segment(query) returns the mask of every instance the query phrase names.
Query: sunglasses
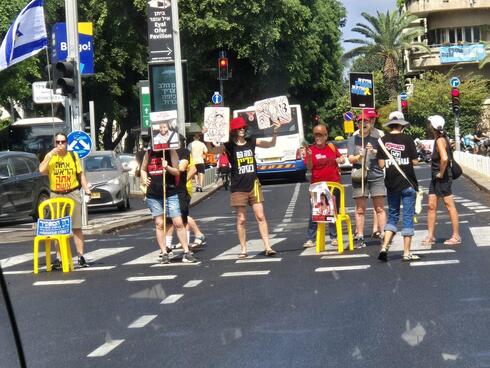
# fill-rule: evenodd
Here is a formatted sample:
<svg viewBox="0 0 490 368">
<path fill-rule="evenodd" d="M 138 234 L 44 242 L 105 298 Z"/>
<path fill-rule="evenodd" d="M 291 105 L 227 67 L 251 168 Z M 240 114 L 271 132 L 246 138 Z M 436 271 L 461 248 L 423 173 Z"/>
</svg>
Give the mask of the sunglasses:
<svg viewBox="0 0 490 368">
<path fill-rule="evenodd" d="M 62 144 L 66 143 L 66 140 L 56 140 L 56 142 L 55 140 L 56 144 Z"/>
</svg>

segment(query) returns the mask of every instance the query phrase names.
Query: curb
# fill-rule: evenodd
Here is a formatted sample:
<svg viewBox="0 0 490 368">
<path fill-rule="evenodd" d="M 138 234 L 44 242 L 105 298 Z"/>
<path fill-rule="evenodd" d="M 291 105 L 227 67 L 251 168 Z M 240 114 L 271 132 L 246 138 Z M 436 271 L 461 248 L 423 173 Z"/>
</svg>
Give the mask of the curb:
<svg viewBox="0 0 490 368">
<path fill-rule="evenodd" d="M 464 167 L 463 168 L 463 175 L 479 188 L 481 190 L 487 192 L 485 193 L 490 193 L 490 179 L 488 179 L 484 178 L 489 181 L 488 185 L 486 185 L 479 180 L 477 180 L 482 178 L 482 176 L 478 172 L 468 168 Z"/>
</svg>

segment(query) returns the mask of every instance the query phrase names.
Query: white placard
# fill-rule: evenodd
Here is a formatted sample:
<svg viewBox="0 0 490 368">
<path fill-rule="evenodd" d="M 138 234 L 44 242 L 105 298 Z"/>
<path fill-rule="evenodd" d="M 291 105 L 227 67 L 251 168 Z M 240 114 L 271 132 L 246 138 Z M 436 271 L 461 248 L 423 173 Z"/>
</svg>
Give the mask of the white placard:
<svg viewBox="0 0 490 368">
<path fill-rule="evenodd" d="M 63 103 L 65 100 L 65 96 L 58 94 L 53 94 L 53 90 L 47 87 L 48 82 L 43 81 L 41 82 L 35 82 L 32 84 L 33 98 L 33 102 L 37 104 L 50 104 L 51 102 L 56 103 Z"/>
<path fill-rule="evenodd" d="M 282 124 L 287 124 L 292 120 L 291 111 L 288 100 L 286 96 L 277 96 L 279 97 L 269 98 L 264 100 L 258 101 L 254 103 L 254 107 L 257 119 L 258 129 L 265 129 L 271 127 L 274 122 L 278 121 Z"/>
<path fill-rule="evenodd" d="M 319 182 L 310 185 L 309 188 L 311 204 L 312 204 L 312 211 L 311 215 L 314 222 L 322 222 L 335 223 L 336 219 L 336 211 L 334 199 L 333 195 L 330 193 L 327 182 Z"/>
<path fill-rule="evenodd" d="M 151 127 L 152 145 L 154 151 L 158 151 L 170 149 L 178 149 L 180 146 L 179 134 L 177 130 L 177 111 L 175 110 L 168 111 L 152 112 L 150 114 Z"/>
<path fill-rule="evenodd" d="M 207 132 L 204 135 L 204 142 L 225 143 L 229 141 L 229 131 L 230 109 L 227 107 L 205 107 L 204 116 L 204 127 L 207 128 Z"/>
</svg>

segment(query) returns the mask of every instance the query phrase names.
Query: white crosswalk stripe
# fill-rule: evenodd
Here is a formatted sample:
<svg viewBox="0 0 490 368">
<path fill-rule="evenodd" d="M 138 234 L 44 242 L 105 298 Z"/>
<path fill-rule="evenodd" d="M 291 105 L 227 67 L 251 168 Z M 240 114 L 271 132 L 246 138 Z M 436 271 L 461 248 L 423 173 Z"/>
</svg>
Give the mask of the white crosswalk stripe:
<svg viewBox="0 0 490 368">
<path fill-rule="evenodd" d="M 264 251 L 264 247 L 262 239 L 255 239 L 247 241 L 247 251 L 250 258 L 252 258 L 256 256 Z M 211 259 L 213 261 L 232 260 L 236 260 L 240 254 L 241 248 L 239 244 L 229 249 L 217 256 Z M 272 238 L 271 236 L 270 243 L 271 247 L 287 239 L 285 238 Z"/>
</svg>

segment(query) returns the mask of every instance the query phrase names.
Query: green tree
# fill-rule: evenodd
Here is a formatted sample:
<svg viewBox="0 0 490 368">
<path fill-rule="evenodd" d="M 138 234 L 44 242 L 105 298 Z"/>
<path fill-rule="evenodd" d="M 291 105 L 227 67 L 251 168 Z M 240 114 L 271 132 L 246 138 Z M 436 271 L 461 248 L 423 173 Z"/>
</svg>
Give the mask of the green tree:
<svg viewBox="0 0 490 368">
<path fill-rule="evenodd" d="M 361 45 L 343 54 L 346 59 L 361 55 L 379 55 L 383 60 L 383 72 L 386 85 L 388 89 L 390 98 L 394 99 L 399 91 L 399 71 L 401 67 L 403 51 L 412 47 L 427 49 L 425 45 L 413 42 L 416 38 L 426 33 L 422 27 L 413 27 L 409 26 L 418 18 L 405 12 L 401 14 L 396 10 L 384 14 L 377 11 L 377 16 L 372 16 L 365 12 L 361 14 L 368 24 L 359 23 L 351 30 L 366 37 L 362 39 L 351 39 L 344 41 Z"/>
</svg>

